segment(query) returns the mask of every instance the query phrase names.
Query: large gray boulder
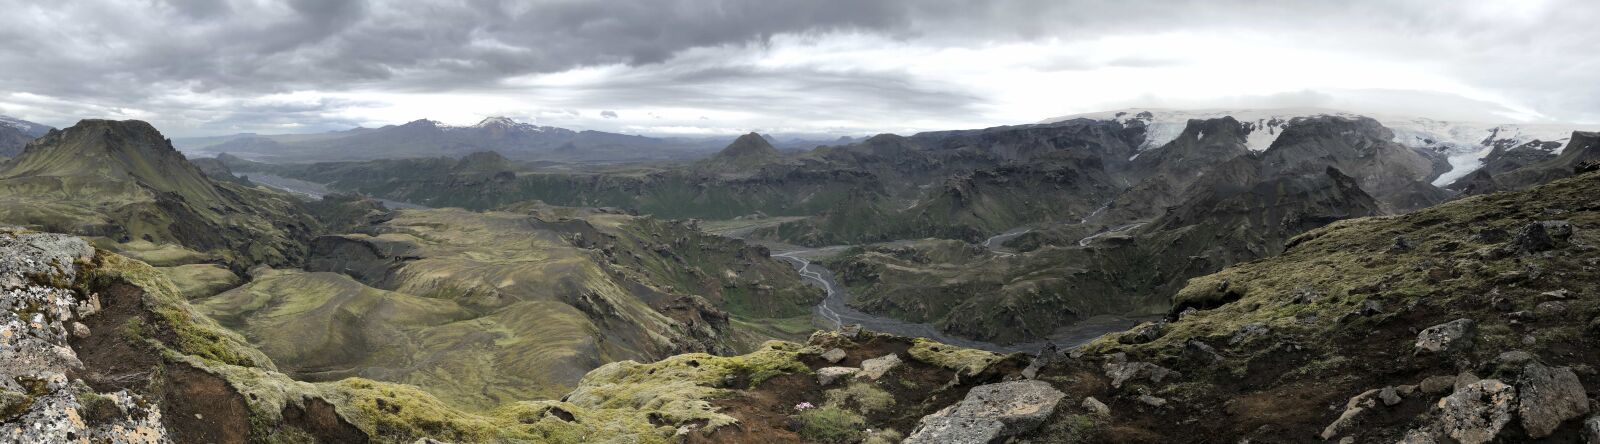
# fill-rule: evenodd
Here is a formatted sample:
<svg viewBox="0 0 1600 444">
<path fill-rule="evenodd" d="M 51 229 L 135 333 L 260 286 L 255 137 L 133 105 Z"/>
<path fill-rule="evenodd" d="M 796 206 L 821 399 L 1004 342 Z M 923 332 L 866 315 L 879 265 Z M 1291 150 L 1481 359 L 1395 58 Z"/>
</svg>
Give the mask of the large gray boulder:
<svg viewBox="0 0 1600 444">
<path fill-rule="evenodd" d="M 918 426 L 903 443 L 907 444 L 986 444 L 1033 430 L 1053 414 L 1064 394 L 1047 383 L 1035 380 L 1020 380 L 980 386 L 972 389 L 962 401 L 921 419 Z"/>
<path fill-rule="evenodd" d="M 879 379 L 893 369 L 899 366 L 902 362 L 898 355 L 893 353 L 880 357 L 862 361 L 860 372 L 856 373 L 857 377 L 873 380 Z"/>
<path fill-rule="evenodd" d="M 856 374 L 861 371 L 859 368 L 849 367 L 826 367 L 817 370 L 818 384 L 822 386 L 829 386 L 845 377 Z"/>
<path fill-rule="evenodd" d="M 1418 353 L 1438 353 L 1461 349 L 1471 344 L 1476 332 L 1476 323 L 1472 319 L 1462 318 L 1449 322 L 1429 327 L 1418 334 L 1415 346 Z"/>
<path fill-rule="evenodd" d="M 1518 412 L 1528 436 L 1535 439 L 1549 436 L 1565 421 L 1588 414 L 1590 410 L 1586 392 L 1578 377 L 1571 369 L 1566 367 L 1552 368 L 1536 362 L 1529 362 L 1524 365 L 1518 386 L 1520 397 Z"/>
<path fill-rule="evenodd" d="M 1158 383 L 1167 378 L 1179 376 L 1178 372 L 1154 364 L 1142 362 L 1111 362 L 1104 365 L 1103 369 L 1107 377 L 1111 379 L 1111 385 L 1117 389 L 1127 382 L 1145 379 Z"/>
<path fill-rule="evenodd" d="M 1510 423 L 1517 400 L 1517 392 L 1515 388 L 1498 380 L 1486 379 L 1468 385 L 1439 401 L 1440 415 L 1436 424 L 1438 431 L 1453 438 L 1463 444 L 1480 444 L 1492 441 L 1498 436 L 1504 427 Z"/>
</svg>

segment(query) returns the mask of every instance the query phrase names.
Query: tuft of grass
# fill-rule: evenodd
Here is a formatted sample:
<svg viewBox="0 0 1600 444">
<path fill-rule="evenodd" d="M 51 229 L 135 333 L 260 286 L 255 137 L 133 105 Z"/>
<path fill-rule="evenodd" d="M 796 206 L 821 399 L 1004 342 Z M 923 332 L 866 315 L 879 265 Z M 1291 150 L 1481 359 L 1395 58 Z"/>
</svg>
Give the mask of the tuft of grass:
<svg viewBox="0 0 1600 444">
<path fill-rule="evenodd" d="M 825 394 L 827 400 L 825 404 L 842 407 L 854 406 L 858 412 L 868 414 L 885 411 L 896 403 L 893 395 L 878 387 L 873 382 L 855 381 L 842 388 L 828 390 Z"/>
<path fill-rule="evenodd" d="M 899 431 L 892 429 L 884 429 L 882 430 L 876 430 L 870 433 L 862 442 L 862 444 L 899 444 L 904 437 Z"/>
<path fill-rule="evenodd" d="M 799 424 L 798 434 L 809 442 L 828 444 L 852 444 L 860 441 L 864 433 L 865 417 L 845 409 L 834 406 L 825 406 L 797 414 L 793 417 Z"/>
</svg>

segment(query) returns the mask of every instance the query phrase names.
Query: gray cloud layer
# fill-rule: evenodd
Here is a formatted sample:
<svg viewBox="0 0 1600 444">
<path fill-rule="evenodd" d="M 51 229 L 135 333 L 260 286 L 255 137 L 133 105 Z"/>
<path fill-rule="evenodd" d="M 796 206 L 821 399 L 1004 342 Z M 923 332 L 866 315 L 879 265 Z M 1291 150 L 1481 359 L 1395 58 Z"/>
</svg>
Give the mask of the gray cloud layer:
<svg viewBox="0 0 1600 444">
<path fill-rule="evenodd" d="M 104 0 L 58 1 L 0 0 L 0 90 L 0 112 L 23 112 L 59 125 L 81 116 L 115 115 L 134 108 L 198 133 L 300 122 L 324 129 L 357 123 L 335 111 L 363 105 L 356 99 L 262 103 L 250 99 L 290 91 L 381 91 L 401 93 L 491 92 L 510 88 L 507 79 L 586 66 L 620 64 L 640 69 L 603 86 L 570 92 L 560 106 L 608 109 L 645 105 L 757 110 L 785 123 L 883 112 L 927 117 L 978 112 L 986 99 L 959 85 L 920 83 L 892 70 L 818 70 L 813 67 L 765 69 L 700 60 L 678 66 L 676 57 L 695 48 L 733 48 L 728 53 L 759 51 L 775 36 L 854 32 L 922 46 L 963 47 L 1006 41 L 1088 40 L 1106 36 L 1184 30 L 1200 33 L 1244 31 L 1287 36 L 1306 48 L 1367 53 L 1372 59 L 1444 65 L 1467 84 L 1507 95 L 1554 119 L 1600 121 L 1600 67 L 1591 47 L 1600 39 L 1600 6 L 1591 1 L 1273 1 L 1251 0 L 1135 2 L 1076 0 L 623 0 L 594 1 L 432 0 L 412 1 L 294 0 L 283 2 L 196 0 Z M 1040 60 L 1039 65 L 1053 70 L 1161 66 L 1169 61 L 1144 57 L 1131 47 L 1125 57 L 1107 62 Z M 719 94 L 719 86 L 737 83 L 773 86 L 762 94 Z M 1225 48 L 1216 48 L 1215 58 L 1237 57 Z"/>
</svg>

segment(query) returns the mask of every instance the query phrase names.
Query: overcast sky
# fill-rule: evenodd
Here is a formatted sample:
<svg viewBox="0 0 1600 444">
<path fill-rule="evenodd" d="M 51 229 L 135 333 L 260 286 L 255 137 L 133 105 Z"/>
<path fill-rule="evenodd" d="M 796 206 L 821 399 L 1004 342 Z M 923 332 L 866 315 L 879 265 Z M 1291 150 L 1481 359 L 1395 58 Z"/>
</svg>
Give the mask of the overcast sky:
<svg viewBox="0 0 1600 444">
<path fill-rule="evenodd" d="M 1600 116 L 1600 2 L 1589 0 L 1288 1 L 868 0 L 426 0 L 416 1 L 256 0 L 0 0 L 0 113 L 61 127 L 87 117 L 148 120 L 171 136 L 303 132 L 400 123 L 422 118 L 467 125 L 494 114 L 554 126 L 658 135 L 759 132 L 852 135 L 1027 123 L 1059 115 L 1131 107 L 1218 108 L 1313 106 L 1480 121 L 1549 121 L 1595 123 Z"/>
</svg>

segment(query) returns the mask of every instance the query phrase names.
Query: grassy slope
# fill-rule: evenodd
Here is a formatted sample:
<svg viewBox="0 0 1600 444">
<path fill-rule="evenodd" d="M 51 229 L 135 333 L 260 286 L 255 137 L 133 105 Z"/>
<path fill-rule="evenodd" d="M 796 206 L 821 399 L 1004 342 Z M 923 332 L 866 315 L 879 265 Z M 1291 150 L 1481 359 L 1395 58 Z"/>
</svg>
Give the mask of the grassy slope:
<svg viewBox="0 0 1600 444">
<path fill-rule="evenodd" d="M 1590 174 L 1525 191 L 1468 198 L 1402 216 L 1348 220 L 1299 236 L 1281 256 L 1235 266 L 1191 281 L 1175 299 L 1180 309 L 1201 308 L 1164 327 L 1158 339 L 1130 346 L 1113 334 L 1089 345 L 1087 361 L 1069 363 L 1046 373 L 1067 386 L 1070 396 L 1094 396 L 1111 404 L 1116 414 L 1093 427 L 1098 440 L 1153 443 L 1163 436 L 1215 436 L 1275 442 L 1306 440 L 1337 418 L 1346 399 L 1369 389 L 1418 383 L 1428 376 L 1449 376 L 1466 371 L 1494 377 L 1493 357 L 1510 350 L 1528 351 L 1547 364 L 1595 368 L 1600 358 L 1591 351 L 1600 346 L 1593 320 L 1600 311 L 1600 272 L 1593 266 L 1600 254 L 1600 213 L 1593 197 L 1600 191 L 1600 174 Z M 1426 421 L 1425 413 L 1439 395 L 1410 397 L 1392 409 L 1415 413 L 1373 414 L 1354 432 L 1358 442 L 1392 441 Z M 1183 373 L 1176 381 L 1131 383 L 1120 390 L 1104 386 L 1095 362 L 1113 353 L 1125 353 L 1128 360 L 1156 363 Z M 1449 354 L 1412 356 L 1417 329 L 1469 317 L 1478 323 L 1477 339 L 1466 349 Z M 1568 220 L 1577 234 L 1546 252 L 1497 251 L 1512 243 L 1518 231 L 1531 222 Z M 1538 305 L 1559 299 L 1544 292 L 1569 290 L 1564 310 L 1531 315 Z M 1132 400 L 1143 392 L 1168 399 L 1168 407 L 1155 410 Z M 1084 427 L 1058 427 L 1046 434 L 1059 439 L 1084 433 Z M 1213 363 L 1190 343 L 1205 343 L 1220 353 Z M 1592 394 L 1600 384 L 1590 372 L 1581 378 Z M 1075 411 L 1058 414 L 1059 424 L 1080 420 Z M 1405 239 L 1410 249 L 1394 249 L 1398 236 Z M 1379 311 L 1361 312 L 1371 302 Z"/>
<path fill-rule="evenodd" d="M 260 263 L 283 264 L 297 262 L 304 251 L 300 241 L 316 228 L 316 222 L 303 215 L 292 198 L 236 184 L 211 181 L 171 146 L 156 130 L 144 122 L 88 120 L 66 130 L 41 139 L 24 153 L 0 166 L 0 222 L 88 236 L 104 236 L 119 242 L 142 242 L 173 244 L 208 253 L 241 268 Z"/>
<path fill-rule="evenodd" d="M 205 312 L 247 336 L 292 376 L 318 380 L 355 376 L 415 384 L 459 406 L 486 409 L 513 400 L 557 397 L 574 386 L 587 371 L 617 360 L 651 360 L 686 351 L 713 350 L 724 353 L 750 349 L 769 337 L 799 337 L 810 331 L 792 325 L 820 295 L 797 281 L 785 266 L 736 241 L 701 235 L 677 223 L 621 215 L 577 214 L 577 219 L 444 209 L 403 211 L 380 227 L 378 236 L 350 235 L 344 239 L 407 246 L 403 258 L 372 260 L 388 270 L 362 282 L 340 273 L 256 270 L 256 280 L 242 287 L 198 302 Z M 697 298 L 732 313 L 738 321 L 717 326 L 714 319 L 675 317 L 674 302 L 684 297 Z M 365 259 L 344 258 L 339 251 L 324 251 L 311 268 L 341 271 L 367 263 Z"/>
<path fill-rule="evenodd" d="M 197 423 L 202 429 L 223 428 L 237 422 L 255 442 L 302 442 L 322 436 L 306 432 L 314 428 L 286 413 L 314 408 L 320 402 L 330 406 L 340 424 L 347 423 L 376 442 L 411 442 L 423 437 L 459 442 L 514 442 L 569 443 L 606 442 L 668 443 L 680 424 L 728 424 L 734 419 L 715 410 L 708 401 L 726 396 L 740 387 L 727 387 L 727 380 L 756 381 L 784 372 L 807 371 L 797 360 L 799 345 L 774 341 L 745 356 L 719 357 L 702 354 L 679 355 L 657 363 L 616 362 L 585 376 L 567 401 L 514 400 L 485 411 L 470 412 L 412 386 L 353 377 L 329 382 L 301 382 L 279 372 L 271 359 L 185 301 L 162 272 L 139 261 L 102 251 L 84 269 L 81 282 L 68 284 L 87 293 L 104 291 L 114 285 L 129 284 L 143 291 L 132 319 L 113 335 L 124 342 L 113 347 L 130 350 L 147 348 L 166 369 L 191 368 L 222 379 L 226 385 L 223 392 L 210 394 L 212 402 L 241 404 L 245 418 L 228 411 L 205 412 L 208 422 Z M 371 302 L 373 311 L 407 311 L 384 306 L 398 303 L 439 304 L 443 302 L 397 301 L 406 298 L 369 291 L 362 295 L 344 298 L 344 309 Z M 157 377 L 138 389 L 158 398 L 164 390 L 186 390 L 183 382 Z M 304 275 L 308 273 L 286 273 L 269 275 L 267 281 Z M 265 301 L 239 296 L 236 301 L 247 304 Z M 289 311 L 314 307 L 278 307 L 272 310 Z M 249 294 L 248 288 L 234 293 Z"/>
</svg>

